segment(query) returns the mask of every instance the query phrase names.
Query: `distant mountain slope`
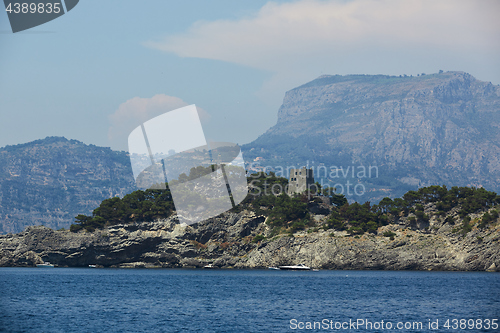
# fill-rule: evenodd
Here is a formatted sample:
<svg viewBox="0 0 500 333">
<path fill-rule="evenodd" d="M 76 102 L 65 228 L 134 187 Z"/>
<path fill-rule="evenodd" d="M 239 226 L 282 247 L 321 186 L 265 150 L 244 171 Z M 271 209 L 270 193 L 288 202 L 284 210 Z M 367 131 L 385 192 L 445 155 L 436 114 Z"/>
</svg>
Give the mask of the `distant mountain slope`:
<svg viewBox="0 0 500 333">
<path fill-rule="evenodd" d="M 252 160 L 258 157 L 262 166 L 318 165 L 322 163 L 327 167 L 343 168 L 343 173 L 350 167 L 348 174 L 330 173 L 323 179 L 331 185 L 343 185 L 345 194 L 347 180 L 354 184 L 364 184 L 358 188 L 360 194 L 364 186 L 363 195 L 347 195 L 352 199 L 377 201 L 386 196 L 396 197 L 411 188 L 433 184 L 469 186 L 482 186 L 495 191 L 500 191 L 500 87 L 486 82 L 478 81 L 469 74 L 461 72 L 448 72 L 417 77 L 373 75 L 323 76 L 304 85 L 287 92 L 278 114 L 278 123 L 253 142 L 244 146 L 246 160 Z M 378 166 L 379 176 L 358 174 L 360 167 Z M 354 178 L 351 172 L 354 165 L 355 171 Z"/>
<path fill-rule="evenodd" d="M 102 200 L 115 196 L 121 196 L 136 189 L 134 183 L 129 159 L 126 153 L 113 151 L 109 148 L 87 145 L 75 140 L 69 140 L 59 137 L 48 137 L 44 139 L 24 144 L 0 148 L 0 233 L 15 232 L 21 232 L 26 226 L 43 224 L 54 229 L 63 227 L 68 228 L 78 213 L 88 214 L 99 205 Z"/>
</svg>

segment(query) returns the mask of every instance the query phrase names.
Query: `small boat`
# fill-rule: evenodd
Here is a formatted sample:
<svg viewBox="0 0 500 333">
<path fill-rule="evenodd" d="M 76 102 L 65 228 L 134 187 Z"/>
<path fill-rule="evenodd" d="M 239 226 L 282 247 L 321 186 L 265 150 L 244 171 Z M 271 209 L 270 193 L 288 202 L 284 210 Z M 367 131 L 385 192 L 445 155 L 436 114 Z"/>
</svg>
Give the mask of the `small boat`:
<svg viewBox="0 0 500 333">
<path fill-rule="evenodd" d="M 268 269 L 273 270 L 281 270 L 277 267 L 268 267 Z"/>
<path fill-rule="evenodd" d="M 298 264 L 300 265 L 281 266 L 279 266 L 277 267 L 281 270 L 311 270 L 311 268 L 302 264 Z"/>
<path fill-rule="evenodd" d="M 207 269 L 211 269 L 216 268 L 212 265 L 214 264 L 210 264 L 206 265 L 202 268 Z"/>
<path fill-rule="evenodd" d="M 87 266 L 90 268 L 97 268 L 97 265 L 91 264 Z"/>
<path fill-rule="evenodd" d="M 48 263 L 50 262 L 45 262 L 42 264 L 37 264 L 36 266 L 39 268 L 53 268 L 54 266 L 55 265 Z"/>
</svg>

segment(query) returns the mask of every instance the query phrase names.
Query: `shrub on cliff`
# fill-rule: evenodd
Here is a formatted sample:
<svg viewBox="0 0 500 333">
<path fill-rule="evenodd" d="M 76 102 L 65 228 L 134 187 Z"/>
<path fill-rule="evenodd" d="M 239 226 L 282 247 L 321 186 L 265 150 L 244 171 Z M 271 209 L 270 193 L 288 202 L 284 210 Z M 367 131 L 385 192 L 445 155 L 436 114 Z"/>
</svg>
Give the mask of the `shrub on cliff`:
<svg viewBox="0 0 500 333">
<path fill-rule="evenodd" d="M 174 209 L 172 198 L 170 192 L 167 187 L 167 190 L 149 189 L 145 191 L 139 190 L 126 195 L 122 198 L 116 197 L 104 200 L 93 212 L 92 216 L 88 216 L 80 214 L 75 219 L 75 224 L 71 224 L 70 231 L 76 232 L 82 229 L 91 232 L 97 229 L 101 229 L 106 226 L 137 221 L 152 221 L 161 218 L 165 218 L 171 215 Z"/>
<path fill-rule="evenodd" d="M 368 202 L 361 204 L 355 202 L 351 204 L 347 203 L 340 207 L 334 207 L 325 225 L 325 229 L 332 228 L 338 230 L 348 230 L 350 234 L 357 234 L 367 232 L 375 232 L 377 228 L 387 224 L 391 221 L 395 221 L 401 216 L 413 212 L 416 216 L 411 216 L 407 219 L 413 224 L 417 218 L 428 222 L 430 218 L 424 211 L 424 205 L 432 203 L 443 214 L 455 207 L 460 207 L 459 214 L 465 221 L 456 230 L 460 230 L 462 234 L 467 234 L 471 229 L 469 214 L 500 204 L 500 197 L 494 192 L 488 191 L 482 188 L 452 187 L 449 191 L 446 186 L 433 186 L 421 188 L 416 191 L 410 191 L 403 195 L 403 198 L 397 198 L 393 200 L 387 197 L 382 199 L 378 205 L 372 205 Z M 484 227 L 498 218 L 498 212 L 494 210 L 489 214 L 485 214 L 479 227 Z M 448 216 L 445 221 L 451 224 L 455 223 L 452 216 Z M 491 215 L 495 212 L 497 217 Z"/>
<path fill-rule="evenodd" d="M 391 231 L 387 231 L 383 233 L 384 238 L 385 237 L 389 237 L 391 239 L 389 240 L 394 240 L 394 238 L 396 235 L 397 234 Z"/>
</svg>

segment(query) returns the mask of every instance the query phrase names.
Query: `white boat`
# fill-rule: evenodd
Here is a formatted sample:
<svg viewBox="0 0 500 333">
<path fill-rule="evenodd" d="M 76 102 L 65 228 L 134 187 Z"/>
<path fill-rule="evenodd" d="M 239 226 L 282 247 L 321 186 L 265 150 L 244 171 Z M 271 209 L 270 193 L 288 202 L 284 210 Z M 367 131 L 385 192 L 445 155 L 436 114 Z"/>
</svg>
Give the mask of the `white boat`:
<svg viewBox="0 0 500 333">
<path fill-rule="evenodd" d="M 48 263 L 50 262 L 45 262 L 42 264 L 37 264 L 36 266 L 40 268 L 53 268 L 54 266 L 55 265 Z"/>
<path fill-rule="evenodd" d="M 311 270 L 311 268 L 302 264 L 297 264 L 299 265 L 282 266 L 278 266 L 279 269 L 282 270 Z"/>
<path fill-rule="evenodd" d="M 281 270 L 277 267 L 268 267 L 268 269 L 273 270 Z"/>
<path fill-rule="evenodd" d="M 212 265 L 214 264 L 210 264 L 206 265 L 202 268 L 207 269 L 209 269 L 216 268 Z"/>
<path fill-rule="evenodd" d="M 97 265 L 91 264 L 87 266 L 90 268 L 97 268 Z"/>
</svg>

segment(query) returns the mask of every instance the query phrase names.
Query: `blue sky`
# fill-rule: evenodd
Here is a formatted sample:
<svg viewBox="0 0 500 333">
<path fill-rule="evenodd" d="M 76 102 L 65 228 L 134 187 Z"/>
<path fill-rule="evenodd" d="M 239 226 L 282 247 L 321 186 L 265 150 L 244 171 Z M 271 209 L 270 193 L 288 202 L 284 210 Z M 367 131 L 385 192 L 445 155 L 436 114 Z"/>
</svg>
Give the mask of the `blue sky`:
<svg viewBox="0 0 500 333">
<path fill-rule="evenodd" d="M 500 85 L 500 25 L 496 16 L 500 11 L 500 2 L 452 0 L 431 1 L 367 0 L 341 1 L 191 1 L 82 0 L 73 10 L 59 18 L 24 32 L 12 34 L 5 11 L 0 14 L 0 146 L 16 144 L 55 135 L 116 149 L 127 150 L 127 133 L 141 122 L 168 110 L 190 104 L 199 106 L 206 137 L 212 140 L 246 143 L 254 139 L 275 123 L 278 109 L 286 91 L 324 74 L 404 74 L 433 73 L 439 70 L 462 70 L 470 73 L 478 79 Z"/>
</svg>

